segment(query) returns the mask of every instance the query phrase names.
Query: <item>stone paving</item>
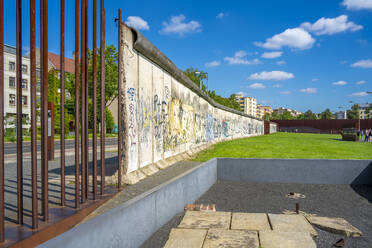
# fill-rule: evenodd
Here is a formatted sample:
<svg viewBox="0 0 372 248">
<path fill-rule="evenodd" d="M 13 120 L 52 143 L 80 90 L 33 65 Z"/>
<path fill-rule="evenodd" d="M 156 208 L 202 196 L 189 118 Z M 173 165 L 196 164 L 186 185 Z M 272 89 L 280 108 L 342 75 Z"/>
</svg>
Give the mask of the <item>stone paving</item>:
<svg viewBox="0 0 372 248">
<path fill-rule="evenodd" d="M 172 229 L 167 242 L 164 247 L 169 248 L 191 248 L 228 247 L 232 248 L 237 247 L 257 248 L 261 247 L 266 248 L 281 248 L 315 248 L 316 244 L 312 237 L 318 234 L 304 216 L 300 215 L 271 214 L 261 213 L 242 213 L 220 212 L 187 211 L 183 219 L 177 228 Z"/>
</svg>

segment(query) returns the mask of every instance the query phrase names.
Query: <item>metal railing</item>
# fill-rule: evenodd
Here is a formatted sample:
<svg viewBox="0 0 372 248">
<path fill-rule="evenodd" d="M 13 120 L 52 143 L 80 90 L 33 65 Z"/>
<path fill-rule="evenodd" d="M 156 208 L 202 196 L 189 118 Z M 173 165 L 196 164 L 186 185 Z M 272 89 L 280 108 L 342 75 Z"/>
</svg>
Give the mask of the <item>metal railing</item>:
<svg viewBox="0 0 372 248">
<path fill-rule="evenodd" d="M 98 195 L 105 195 L 105 22 L 105 15 L 104 0 L 100 0 L 100 86 L 100 118 L 101 122 L 100 139 L 100 157 L 101 163 L 100 170 L 101 178 L 100 191 L 98 191 L 97 122 L 97 0 L 93 0 L 93 27 L 92 32 L 93 52 L 92 73 L 93 79 L 92 83 L 93 93 L 89 96 L 88 89 L 88 68 L 89 64 L 88 57 L 89 42 L 88 25 L 89 21 L 88 0 L 75 0 L 75 52 L 75 90 L 75 157 L 74 204 L 76 209 L 81 208 L 81 204 L 86 202 L 90 194 L 95 201 Z M 40 103 L 41 147 L 41 155 L 38 159 L 37 148 L 37 93 L 36 32 L 36 13 L 35 0 L 30 0 L 30 15 L 29 19 L 30 29 L 30 72 L 31 132 L 31 191 L 32 205 L 31 209 L 32 229 L 38 229 L 40 216 L 42 221 L 48 221 L 49 216 L 48 185 L 48 0 L 40 0 L 40 63 L 41 99 Z M 61 130 L 60 151 L 60 206 L 66 206 L 66 195 L 65 168 L 66 164 L 65 139 L 65 7 L 65 0 L 60 0 L 61 7 L 60 12 L 60 106 L 60 123 Z M 6 237 L 4 206 L 5 169 L 4 164 L 4 1 L 0 0 L 0 246 Z M 24 225 L 24 203 L 23 162 L 22 97 L 16 97 L 17 161 L 17 224 Z M 16 0 L 16 40 L 17 44 L 16 57 L 16 96 L 22 96 L 22 19 L 28 15 L 23 15 L 22 0 Z M 88 97 L 92 98 L 93 110 L 92 114 L 93 120 L 93 162 L 92 185 L 89 185 L 88 116 Z M 120 87 L 118 87 L 119 102 L 118 169 L 118 188 L 121 184 L 121 172 L 120 167 L 122 159 L 121 148 L 121 109 L 120 105 L 121 93 Z M 41 215 L 38 209 L 38 162 L 41 162 Z M 121 13 L 119 9 L 119 35 L 121 31 Z M 119 70 L 121 66 L 121 59 L 119 59 Z M 89 192 L 89 186 L 92 186 L 92 192 Z M 121 76 L 119 72 L 118 77 L 121 83 Z M 119 48 L 119 58 L 122 56 Z"/>
</svg>

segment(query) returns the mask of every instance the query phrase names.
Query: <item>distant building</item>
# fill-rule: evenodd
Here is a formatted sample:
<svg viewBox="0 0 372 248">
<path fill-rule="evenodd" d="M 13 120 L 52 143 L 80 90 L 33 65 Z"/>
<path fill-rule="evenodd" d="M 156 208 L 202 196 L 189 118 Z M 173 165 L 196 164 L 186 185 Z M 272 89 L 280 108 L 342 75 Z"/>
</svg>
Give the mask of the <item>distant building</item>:
<svg viewBox="0 0 372 248">
<path fill-rule="evenodd" d="M 252 116 L 257 117 L 257 101 L 255 98 L 251 97 L 244 97 L 244 95 L 240 93 L 241 94 L 236 94 L 235 99 L 240 105 L 240 110 L 245 113 Z"/>
<path fill-rule="evenodd" d="M 256 117 L 260 118 L 262 119 L 264 115 L 264 109 L 262 108 L 263 106 L 259 104 L 257 104 Z"/>
<path fill-rule="evenodd" d="M 15 127 L 16 107 L 16 85 L 17 81 L 16 74 L 16 47 L 4 45 L 4 109 L 4 115 L 9 117 L 5 121 L 5 128 L 11 128 Z M 22 115 L 27 119 L 26 123 L 21 126 L 26 129 L 30 128 L 31 101 L 30 97 L 31 97 L 30 77 L 31 73 L 30 62 L 30 53 L 25 56 L 22 56 L 22 104 L 23 102 Z M 50 52 L 48 54 L 48 69 L 60 70 L 60 56 Z M 37 95 L 40 96 L 40 50 L 36 48 L 36 66 L 37 88 Z M 74 60 L 69 58 L 65 58 L 65 71 L 67 72 L 74 73 Z"/>
<path fill-rule="evenodd" d="M 364 104 L 358 104 L 359 118 L 362 119 L 371 119 L 372 117 L 372 112 L 369 112 L 369 110 L 371 107 L 372 106 L 368 103 Z"/>
<path fill-rule="evenodd" d="M 347 119 L 347 111 L 340 111 L 335 113 L 336 119 Z"/>
<path fill-rule="evenodd" d="M 274 110 L 273 112 L 277 113 L 278 115 L 282 115 L 283 113 L 288 111 L 289 112 L 290 112 L 293 117 L 297 117 L 302 114 L 302 112 L 295 110 L 294 110 L 287 108 L 281 107 L 279 108 Z"/>
</svg>

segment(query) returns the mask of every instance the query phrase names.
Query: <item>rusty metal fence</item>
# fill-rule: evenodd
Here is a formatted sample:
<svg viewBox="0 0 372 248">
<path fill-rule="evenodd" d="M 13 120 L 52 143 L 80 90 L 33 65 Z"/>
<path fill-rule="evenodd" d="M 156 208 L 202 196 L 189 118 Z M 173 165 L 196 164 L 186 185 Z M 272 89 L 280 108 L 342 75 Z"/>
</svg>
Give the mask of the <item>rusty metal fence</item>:
<svg viewBox="0 0 372 248">
<path fill-rule="evenodd" d="M 91 40 L 88 31 L 88 24 L 90 20 L 88 0 L 75 0 L 75 30 L 65 30 L 65 0 L 60 0 L 61 7 L 60 14 L 60 107 L 60 125 L 61 129 L 60 152 L 60 206 L 66 207 L 65 156 L 65 72 L 65 32 L 74 32 L 75 36 L 74 50 L 75 88 L 75 146 L 75 176 L 74 205 L 77 210 L 90 198 L 95 201 L 99 195 L 105 195 L 105 22 L 105 15 L 104 0 L 100 0 L 100 63 L 101 67 L 100 86 L 97 85 L 97 0 L 93 0 L 93 15 L 92 19 L 93 25 Z M 40 221 L 47 222 L 50 217 L 48 195 L 48 0 L 40 0 L 40 61 L 40 78 L 41 98 L 40 102 L 41 154 L 38 158 L 37 147 L 37 92 L 36 15 L 36 7 L 35 0 L 30 0 L 29 16 L 30 42 L 30 54 L 31 136 L 31 189 L 32 201 L 31 222 L 32 229 L 38 229 Z M 22 23 L 24 17 L 21 0 L 16 0 L 16 43 L 16 87 L 17 171 L 17 225 L 25 225 L 23 200 L 24 196 L 23 170 L 22 99 Z M 6 219 L 4 212 L 4 175 L 5 171 L 4 162 L 4 14 L 4 1 L 0 0 L 0 247 L 7 238 L 5 225 Z M 90 185 L 89 172 L 88 113 L 88 99 L 92 99 L 93 109 L 92 113 L 93 121 L 93 146 L 92 150 L 93 156 L 92 185 Z M 100 135 L 100 191 L 98 191 L 98 184 L 97 129 L 97 87 L 100 87 L 100 118 L 101 122 Z M 93 61 L 92 82 L 88 82 L 89 72 L 88 50 L 90 41 L 92 41 Z M 118 135 L 118 188 L 121 184 L 120 168 L 121 160 L 121 135 Z M 41 165 L 41 199 L 38 199 L 38 161 Z M 88 92 L 88 83 L 92 83 L 93 91 L 91 97 Z M 121 25 L 121 13 L 119 9 L 119 34 Z M 120 87 L 118 87 L 118 95 L 120 100 L 121 94 Z M 119 118 L 121 114 L 120 103 L 119 99 Z M 119 134 L 123 131 L 119 124 Z M 123 56 L 119 48 L 119 57 Z M 42 210 L 38 210 L 39 202 Z M 119 70 L 121 67 L 119 59 Z"/>
</svg>

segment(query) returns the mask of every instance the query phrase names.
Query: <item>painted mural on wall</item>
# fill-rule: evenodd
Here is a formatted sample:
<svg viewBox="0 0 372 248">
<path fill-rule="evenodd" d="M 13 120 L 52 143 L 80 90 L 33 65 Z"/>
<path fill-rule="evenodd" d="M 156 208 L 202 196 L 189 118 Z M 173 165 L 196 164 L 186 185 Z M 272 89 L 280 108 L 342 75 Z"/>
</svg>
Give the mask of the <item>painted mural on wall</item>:
<svg viewBox="0 0 372 248">
<path fill-rule="evenodd" d="M 128 60 L 124 64 L 127 78 L 131 78 L 126 87 L 126 102 L 128 112 L 125 119 L 128 138 L 128 143 L 126 152 L 128 163 L 136 163 L 137 166 L 131 165 L 132 171 L 164 158 L 175 155 L 190 148 L 213 142 L 235 138 L 246 137 L 254 135 L 263 134 L 263 122 L 248 117 L 235 114 L 215 107 L 179 82 L 152 61 L 145 59 L 129 45 L 123 47 L 124 51 L 131 48 L 131 52 L 124 52 L 124 59 Z M 142 155 L 146 155 L 146 159 L 142 159 Z"/>
</svg>

